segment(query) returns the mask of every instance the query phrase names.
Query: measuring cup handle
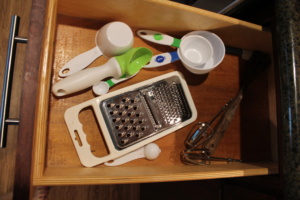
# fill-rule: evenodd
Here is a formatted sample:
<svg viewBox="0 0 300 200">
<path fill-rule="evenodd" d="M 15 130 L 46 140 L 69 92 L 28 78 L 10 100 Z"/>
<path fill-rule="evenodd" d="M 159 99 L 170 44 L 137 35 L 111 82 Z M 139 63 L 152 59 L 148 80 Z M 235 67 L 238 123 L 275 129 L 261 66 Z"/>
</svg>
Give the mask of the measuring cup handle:
<svg viewBox="0 0 300 200">
<path fill-rule="evenodd" d="M 165 34 L 158 32 L 150 30 L 139 30 L 138 32 L 137 30 L 137 35 L 142 38 L 148 41 L 153 42 L 159 44 L 170 46 L 173 46 L 179 48 L 181 40 Z"/>
<path fill-rule="evenodd" d="M 94 48 L 83 53 L 73 58 L 64 65 L 59 72 L 59 76 L 62 77 L 70 76 L 70 75 L 75 73 L 83 69 L 93 62 L 95 59 L 102 55 L 102 52 L 100 51 L 98 47 L 94 47 Z"/>
<path fill-rule="evenodd" d="M 173 51 L 175 52 L 171 52 L 159 54 L 152 57 L 149 63 L 150 64 L 145 65 L 144 68 L 153 68 L 162 66 L 176 61 L 180 59 L 179 58 L 177 51 Z"/>
</svg>

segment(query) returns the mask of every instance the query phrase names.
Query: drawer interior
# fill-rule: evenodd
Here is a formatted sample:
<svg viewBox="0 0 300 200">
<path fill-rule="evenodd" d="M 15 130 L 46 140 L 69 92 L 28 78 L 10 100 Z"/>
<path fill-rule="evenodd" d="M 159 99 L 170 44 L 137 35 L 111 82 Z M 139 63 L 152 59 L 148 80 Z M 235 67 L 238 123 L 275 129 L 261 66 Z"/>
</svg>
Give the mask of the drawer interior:
<svg viewBox="0 0 300 200">
<path fill-rule="evenodd" d="M 154 161 L 139 159 L 117 167 L 109 167 L 102 165 L 91 168 L 84 168 L 80 162 L 64 120 L 64 112 L 68 108 L 96 97 L 90 88 L 76 94 L 58 98 L 51 94 L 51 85 L 59 80 L 58 72 L 67 61 L 79 54 L 95 47 L 95 36 L 98 29 L 108 22 L 119 20 L 129 24 L 135 34 L 134 47 L 147 47 L 155 54 L 174 50 L 173 48 L 146 42 L 136 35 L 137 30 L 146 28 L 163 32 L 179 37 L 192 30 L 205 30 L 213 32 L 220 36 L 227 45 L 237 48 L 243 48 L 271 53 L 270 34 L 260 30 L 258 26 L 242 22 L 202 10 L 180 5 L 176 3 L 165 1 L 140 1 L 144 3 L 133 1 L 125 3 L 117 1 L 120 7 L 109 1 L 103 1 L 102 7 L 95 1 L 81 5 L 81 1 L 71 1 L 65 0 L 50 4 L 48 10 L 58 12 L 48 12 L 50 26 L 46 31 L 44 55 L 42 66 L 40 93 L 38 110 L 43 111 L 37 113 L 37 119 L 34 160 L 34 185 L 85 184 L 98 184 L 186 180 L 268 174 L 277 172 L 277 166 L 272 153 L 273 144 L 271 140 L 274 133 L 272 126 L 275 116 L 274 112 L 275 108 L 272 79 L 270 75 L 270 68 L 262 72 L 249 86 L 244 94 L 244 98 L 214 155 L 220 157 L 242 159 L 243 163 L 227 163 L 218 161 L 206 166 L 188 166 L 181 163 L 180 154 L 184 147 L 184 140 L 195 123 L 210 121 L 227 102 L 236 95 L 243 80 L 244 71 L 251 63 L 240 56 L 227 53 L 222 63 L 214 70 L 208 74 L 202 75 L 193 74 L 184 68 L 180 61 L 159 68 L 149 69 L 143 69 L 134 77 L 111 88 L 112 91 L 176 70 L 182 73 L 187 82 L 198 112 L 198 118 L 194 123 L 154 142 L 162 149 L 160 156 Z M 92 110 L 86 109 L 81 112 L 79 117 L 94 155 L 103 156 L 107 153 L 100 129 Z M 134 13 L 130 12 L 134 6 L 146 6 L 158 10 L 164 10 L 170 12 L 159 17 L 154 14 L 154 9 L 143 14 L 139 12 Z M 88 67 L 95 67 L 104 64 L 108 59 L 101 56 Z M 174 13 L 181 13 L 183 21 L 179 22 L 179 26 L 174 24 Z M 205 22 L 191 24 L 193 15 L 206 20 Z M 230 39 L 229 32 L 238 37 Z M 261 39 L 265 39 L 265 45 L 260 45 Z M 248 32 L 256 34 L 247 38 Z M 74 9 L 66 9 L 68 3 Z M 241 35 L 246 29 L 247 35 Z"/>
</svg>

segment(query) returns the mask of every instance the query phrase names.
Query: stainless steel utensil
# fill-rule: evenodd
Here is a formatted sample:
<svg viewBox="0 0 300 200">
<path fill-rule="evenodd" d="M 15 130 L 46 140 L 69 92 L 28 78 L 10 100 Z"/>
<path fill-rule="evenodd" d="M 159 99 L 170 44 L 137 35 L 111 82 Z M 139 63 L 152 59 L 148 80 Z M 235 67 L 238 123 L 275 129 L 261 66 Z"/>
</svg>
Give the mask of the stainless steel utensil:
<svg viewBox="0 0 300 200">
<path fill-rule="evenodd" d="M 175 76 L 140 88 L 136 90 L 127 92 L 102 101 L 100 105 L 101 112 L 105 120 L 112 138 L 117 149 L 122 149 L 169 128 L 187 120 L 191 117 L 191 111 L 188 105 L 185 97 L 178 77 Z"/>
<path fill-rule="evenodd" d="M 221 158 L 212 156 L 217 148 L 225 133 L 240 103 L 243 98 L 243 93 L 249 84 L 256 76 L 259 73 L 264 69 L 269 66 L 270 61 L 268 56 L 266 54 L 259 52 L 254 52 L 251 58 L 249 61 L 249 65 L 244 77 L 244 81 L 241 87 L 236 96 L 227 103 L 210 122 L 200 122 L 195 125 L 186 139 L 185 142 L 186 149 L 182 151 L 181 156 L 181 161 L 186 164 L 198 165 L 205 164 L 210 164 L 212 160 L 221 160 L 230 162 L 237 161 L 241 162 L 241 160 L 228 158 Z M 213 123 L 219 116 L 220 118 L 214 127 L 210 127 Z"/>
<path fill-rule="evenodd" d="M 10 92 L 11 92 L 13 75 L 14 69 L 14 63 L 17 43 L 27 43 L 27 38 L 18 37 L 19 17 L 20 16 L 14 15 L 11 20 L 10 33 L 9 37 L 7 54 L 5 71 L 4 76 L 2 91 L 1 103 L 0 108 L 0 148 L 2 148 L 6 147 L 7 126 L 10 125 L 18 125 L 19 123 L 19 119 L 15 119 L 9 118 L 9 102 L 11 97 Z"/>
<path fill-rule="evenodd" d="M 70 108 L 65 113 L 65 119 L 72 139 L 82 164 L 88 167 L 94 166 L 120 157 L 127 154 L 177 130 L 193 122 L 197 116 L 197 112 L 187 85 L 180 72 L 171 72 L 116 91 L 112 92 Z M 88 107 L 92 107 L 99 123 L 109 154 L 100 158 L 93 155 L 90 150 L 90 146 L 86 140 L 86 135 L 78 118 L 80 111 Z"/>
</svg>

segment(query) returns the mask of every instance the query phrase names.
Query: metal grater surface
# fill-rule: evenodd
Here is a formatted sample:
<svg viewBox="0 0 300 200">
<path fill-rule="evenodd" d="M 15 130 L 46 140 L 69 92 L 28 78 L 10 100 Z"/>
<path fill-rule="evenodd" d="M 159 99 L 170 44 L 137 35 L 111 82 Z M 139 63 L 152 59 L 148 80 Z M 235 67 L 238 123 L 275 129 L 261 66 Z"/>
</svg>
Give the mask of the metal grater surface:
<svg viewBox="0 0 300 200">
<path fill-rule="evenodd" d="M 191 118 L 192 114 L 181 85 L 180 80 L 177 76 L 173 76 L 150 85 L 146 85 L 134 90 L 123 93 L 101 101 L 100 105 L 100 109 L 111 137 L 116 149 L 120 150 L 125 148 L 179 124 Z"/>
</svg>

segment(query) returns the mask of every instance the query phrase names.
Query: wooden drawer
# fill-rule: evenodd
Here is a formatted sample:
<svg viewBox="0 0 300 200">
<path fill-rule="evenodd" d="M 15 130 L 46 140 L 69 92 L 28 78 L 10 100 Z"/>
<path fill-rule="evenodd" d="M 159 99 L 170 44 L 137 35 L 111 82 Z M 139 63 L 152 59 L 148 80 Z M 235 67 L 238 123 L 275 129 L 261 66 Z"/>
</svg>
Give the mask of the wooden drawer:
<svg viewBox="0 0 300 200">
<path fill-rule="evenodd" d="M 50 92 L 52 84 L 59 80 L 58 71 L 69 60 L 80 53 L 93 48 L 96 31 L 105 24 L 112 21 L 122 21 L 126 23 L 135 31 L 139 29 L 152 29 L 179 37 L 192 30 L 207 30 L 215 33 L 220 36 L 226 45 L 234 47 L 265 52 L 272 56 L 271 33 L 263 31 L 260 26 L 199 9 L 164 0 L 97 1 L 93 0 L 61 0 L 57 1 L 49 1 L 46 13 L 44 39 L 38 93 L 35 127 L 33 158 L 33 185 L 40 185 L 115 184 L 194 180 L 261 175 L 274 174 L 278 173 L 278 165 L 274 151 L 277 145 L 272 138 L 276 138 L 276 117 L 275 88 L 273 81 L 272 68 L 261 74 L 250 86 L 241 105 L 214 156 L 242 159 L 243 163 L 231 163 L 215 162 L 211 165 L 199 166 L 188 166 L 181 163 L 179 156 L 184 147 L 183 142 L 192 126 L 192 124 L 155 142 L 163 149 L 158 159 L 151 161 L 141 159 L 116 167 L 109 167 L 102 165 L 91 168 L 86 168 L 82 166 L 77 155 L 63 118 L 64 112 L 67 108 L 95 97 L 90 89 L 75 95 L 59 98 L 54 97 Z M 207 75 L 195 75 L 187 71 L 179 61 L 160 68 L 148 70 L 144 69 L 134 78 L 113 87 L 111 91 L 163 74 L 176 70 L 180 71 L 187 81 L 198 112 L 198 118 L 194 123 L 201 121 L 209 121 L 229 99 L 235 96 L 240 86 L 242 72 L 248 62 L 242 60 L 239 56 L 227 54 L 221 64 L 214 70 Z M 91 146 L 91 150 L 95 155 L 100 156 L 104 153 L 104 145 L 92 112 L 84 110 L 80 117 Z M 154 54 L 171 51 L 170 47 L 154 45 L 142 40 L 135 35 L 134 47 L 142 46 L 151 49 Z M 90 67 L 101 65 L 108 60 L 104 57 L 99 57 Z"/>
</svg>

